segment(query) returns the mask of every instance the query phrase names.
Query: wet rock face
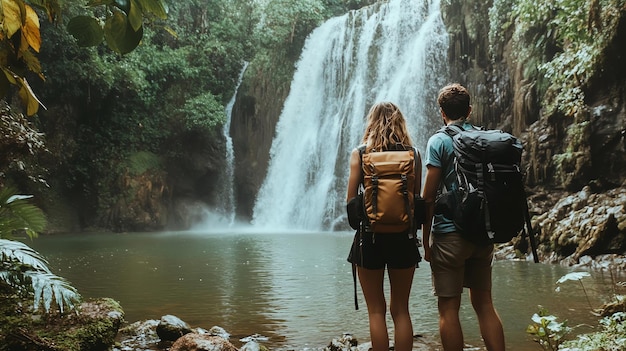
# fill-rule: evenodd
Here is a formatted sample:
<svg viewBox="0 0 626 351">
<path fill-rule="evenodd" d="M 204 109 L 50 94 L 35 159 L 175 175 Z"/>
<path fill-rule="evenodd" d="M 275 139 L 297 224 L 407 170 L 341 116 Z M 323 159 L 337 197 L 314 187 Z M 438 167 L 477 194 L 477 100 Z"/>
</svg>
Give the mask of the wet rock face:
<svg viewBox="0 0 626 351">
<path fill-rule="evenodd" d="M 262 72 L 258 72 L 253 77 L 243 83 L 232 111 L 231 128 L 231 134 L 236 162 L 235 167 L 235 179 L 236 199 L 238 215 L 244 218 L 251 218 L 257 193 L 263 182 L 269 162 L 269 154 L 275 131 L 275 127 L 281 114 L 282 108 L 289 91 L 289 82 L 282 82 L 283 86 L 279 86 L 273 79 Z"/>
<path fill-rule="evenodd" d="M 572 263 L 578 263 L 581 258 L 585 256 L 594 257 L 609 254 L 623 254 L 626 250 L 626 187 L 621 187 L 602 193 L 593 193 L 590 187 L 586 187 L 580 192 L 564 197 L 550 210 L 535 217 L 532 224 L 540 230 L 539 241 L 542 246 L 542 250 L 550 260 L 558 260 L 566 258 Z"/>
<path fill-rule="evenodd" d="M 450 71 L 450 81 L 457 81 L 467 86 L 473 96 L 471 121 L 489 128 L 499 128 L 521 137 L 525 145 L 524 162 L 527 167 L 529 185 L 547 186 L 577 192 L 592 181 L 604 191 L 619 186 L 624 181 L 626 172 L 626 101 L 624 93 L 626 89 L 626 69 L 623 64 L 622 44 L 626 38 L 626 21 L 622 21 L 613 38 L 603 52 L 601 68 L 593 72 L 588 84 L 581 87 L 585 94 L 586 112 L 576 119 L 557 114 L 547 115 L 542 109 L 543 94 L 538 82 L 524 75 L 526 62 L 520 62 L 512 45 L 512 29 L 500 34 L 497 44 L 489 41 L 489 10 L 491 2 L 472 0 L 452 0 L 441 3 L 442 17 L 450 37 L 448 56 Z"/>
<path fill-rule="evenodd" d="M 127 173 L 120 176 L 116 185 L 122 193 L 129 195 L 117 201 L 102 217 L 100 221 L 104 227 L 119 231 L 162 230 L 167 223 L 168 216 L 167 205 L 167 199 L 169 195 L 169 188 L 165 173 L 159 170 L 151 170 L 139 175 L 132 175 Z"/>
</svg>

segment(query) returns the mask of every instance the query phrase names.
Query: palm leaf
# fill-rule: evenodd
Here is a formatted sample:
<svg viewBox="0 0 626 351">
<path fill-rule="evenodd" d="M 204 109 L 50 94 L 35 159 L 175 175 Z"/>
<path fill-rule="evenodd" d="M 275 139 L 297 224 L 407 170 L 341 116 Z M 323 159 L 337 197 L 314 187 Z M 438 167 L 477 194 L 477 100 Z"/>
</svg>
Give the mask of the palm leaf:
<svg viewBox="0 0 626 351">
<path fill-rule="evenodd" d="M 25 244 L 20 242 L 4 239 L 0 239 L 0 261 L 2 264 L 0 267 L 0 282 L 3 282 L 14 288 L 21 290 L 27 289 L 34 293 L 34 309 L 37 310 L 42 304 L 46 312 L 50 312 L 54 302 L 61 313 L 63 312 L 66 305 L 70 310 L 75 308 L 77 302 L 80 301 L 81 297 L 77 290 L 64 279 L 52 273 L 48 267 L 48 263 L 46 259 L 36 251 Z"/>
<path fill-rule="evenodd" d="M 45 215 L 41 209 L 27 202 L 32 196 L 28 195 L 17 195 L 15 188 L 7 187 L 0 190 L 0 238 L 12 238 L 15 233 L 21 231 L 25 232 L 30 238 L 36 237 L 38 232 L 42 231 L 45 227 L 47 223 Z"/>
<path fill-rule="evenodd" d="M 31 267 L 35 270 L 50 273 L 47 260 L 39 253 L 24 243 L 12 240 L 0 239 L 0 259 L 4 262 L 16 262 Z"/>
<path fill-rule="evenodd" d="M 75 288 L 66 280 L 51 273 L 31 271 L 25 274 L 31 280 L 34 293 L 34 309 L 37 310 L 39 306 L 43 305 L 46 312 L 51 311 L 53 301 L 62 314 L 64 310 L 64 306 L 67 306 L 70 310 L 75 308 L 76 304 L 80 301 L 81 297 Z"/>
</svg>

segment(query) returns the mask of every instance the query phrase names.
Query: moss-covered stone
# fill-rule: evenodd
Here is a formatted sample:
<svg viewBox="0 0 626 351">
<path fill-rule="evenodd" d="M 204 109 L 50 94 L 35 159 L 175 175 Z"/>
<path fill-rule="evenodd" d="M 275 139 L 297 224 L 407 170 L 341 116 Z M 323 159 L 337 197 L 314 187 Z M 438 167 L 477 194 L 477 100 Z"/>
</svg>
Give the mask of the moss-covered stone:
<svg viewBox="0 0 626 351">
<path fill-rule="evenodd" d="M 103 298 L 82 303 L 75 312 L 64 314 L 56 313 L 46 314 L 41 311 L 33 311 L 31 301 L 8 293 L 2 295 L 2 303 L 0 307 L 0 351 L 36 351 L 47 350 L 80 351 L 103 351 L 111 348 L 118 330 L 123 321 L 124 313 L 119 303 L 109 298 Z"/>
</svg>

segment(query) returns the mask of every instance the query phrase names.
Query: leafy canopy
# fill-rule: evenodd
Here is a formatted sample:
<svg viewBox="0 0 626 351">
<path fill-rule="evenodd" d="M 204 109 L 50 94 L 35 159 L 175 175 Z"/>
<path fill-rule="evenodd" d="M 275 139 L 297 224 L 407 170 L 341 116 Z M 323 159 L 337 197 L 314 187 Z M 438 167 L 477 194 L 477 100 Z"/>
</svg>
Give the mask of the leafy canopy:
<svg viewBox="0 0 626 351">
<path fill-rule="evenodd" d="M 45 80 L 40 62 L 36 55 L 40 50 L 42 42 L 39 17 L 34 8 L 42 10 L 51 23 L 59 20 L 61 11 L 58 0 L 0 0 L 0 98 L 8 97 L 11 86 L 17 87 L 19 97 L 28 116 L 36 114 L 40 106 L 45 107 L 33 91 L 26 78 L 27 72 L 32 72 L 41 79 Z M 85 15 L 76 16 L 69 21 L 66 29 L 74 36 L 79 46 L 96 46 L 105 41 L 110 49 L 120 54 L 125 54 L 134 50 L 142 40 L 144 19 L 166 19 L 168 10 L 163 0 L 91 0 L 88 4 L 95 12 L 98 7 L 105 7 L 103 18 Z"/>
<path fill-rule="evenodd" d="M 87 6 L 96 7 L 104 6 L 106 8 L 104 18 L 83 15 L 74 17 L 70 20 L 67 26 L 67 31 L 75 37 L 79 46 L 97 46 L 104 40 L 110 49 L 121 54 L 125 54 L 134 50 L 139 44 L 143 36 L 143 29 L 144 19 L 166 19 L 168 10 L 166 4 L 161 0 L 91 0 Z"/>
</svg>

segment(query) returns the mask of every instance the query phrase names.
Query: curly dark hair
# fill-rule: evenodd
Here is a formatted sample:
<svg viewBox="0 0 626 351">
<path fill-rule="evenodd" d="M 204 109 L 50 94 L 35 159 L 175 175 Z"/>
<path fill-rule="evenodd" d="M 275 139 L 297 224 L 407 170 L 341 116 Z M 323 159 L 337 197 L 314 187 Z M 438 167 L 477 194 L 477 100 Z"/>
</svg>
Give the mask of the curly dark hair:
<svg viewBox="0 0 626 351">
<path fill-rule="evenodd" d="M 458 120 L 467 118 L 470 112 L 470 95 L 466 88 L 457 83 L 453 83 L 442 88 L 439 93 L 437 101 L 440 107 L 448 118 L 451 120 Z"/>
</svg>

